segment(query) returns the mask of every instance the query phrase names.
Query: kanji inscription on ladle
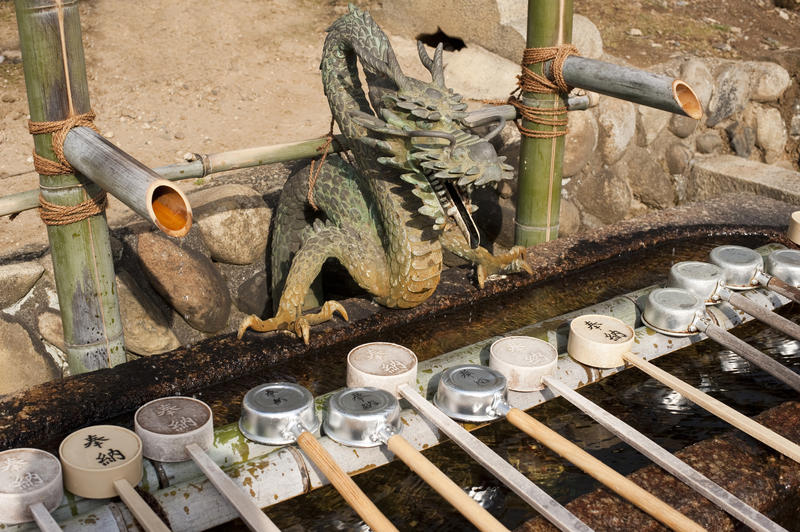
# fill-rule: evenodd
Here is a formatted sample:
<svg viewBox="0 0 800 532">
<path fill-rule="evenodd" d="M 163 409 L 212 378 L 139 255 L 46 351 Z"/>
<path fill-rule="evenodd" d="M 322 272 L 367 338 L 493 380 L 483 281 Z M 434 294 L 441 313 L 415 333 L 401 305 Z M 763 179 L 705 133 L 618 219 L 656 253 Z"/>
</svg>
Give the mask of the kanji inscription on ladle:
<svg viewBox="0 0 800 532">
<path fill-rule="evenodd" d="M 161 434 L 180 434 L 189 432 L 202 426 L 208 421 L 210 414 L 207 407 L 203 404 L 188 398 L 174 397 L 151 403 L 137 413 L 137 422 L 146 430 Z"/>
<path fill-rule="evenodd" d="M 576 318 L 577 328 L 583 331 L 582 336 L 596 342 L 617 344 L 629 341 L 633 335 L 629 327 L 621 327 L 619 321 L 615 319 L 603 319 L 605 316 L 593 315 L 593 316 Z"/>
<path fill-rule="evenodd" d="M 389 344 L 370 344 L 355 349 L 350 355 L 349 359 L 351 364 L 355 366 L 360 370 L 375 375 L 386 376 L 399 375 L 407 372 L 413 368 L 415 363 L 414 356 L 403 347 Z"/>
<path fill-rule="evenodd" d="M 4 457 L 0 461 L 0 493 L 24 493 L 36 490 L 51 482 L 57 477 L 59 469 L 57 459 L 40 451 L 32 449 L 16 449 L 9 453 L 4 453 Z"/>
<path fill-rule="evenodd" d="M 552 362 L 552 353 L 544 351 L 534 344 L 532 345 L 531 340 L 527 338 L 504 338 L 498 344 L 496 348 L 497 354 L 507 361 L 516 365 L 522 365 L 534 367 L 543 366 Z"/>
</svg>

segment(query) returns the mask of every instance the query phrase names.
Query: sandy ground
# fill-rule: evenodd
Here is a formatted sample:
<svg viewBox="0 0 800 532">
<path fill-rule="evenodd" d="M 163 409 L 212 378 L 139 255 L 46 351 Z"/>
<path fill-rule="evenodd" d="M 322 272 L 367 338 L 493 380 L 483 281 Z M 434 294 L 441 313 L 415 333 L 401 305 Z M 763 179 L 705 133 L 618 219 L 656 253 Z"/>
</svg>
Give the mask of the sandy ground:
<svg viewBox="0 0 800 532">
<path fill-rule="evenodd" d="M 150 167 L 179 162 L 186 152 L 213 152 L 314 138 L 326 134 L 330 116 L 322 90 L 318 68 L 325 28 L 346 10 L 346 0 L 207 0 L 198 3 L 185 0 L 124 2 L 117 0 L 83 0 L 80 9 L 91 100 L 101 132 Z M 765 0 L 712 1 L 646 0 L 639 2 L 596 0 L 575 0 L 575 11 L 589 16 L 601 30 L 607 51 L 642 67 L 680 52 L 725 57 L 759 58 L 771 49 L 793 45 L 800 30 L 798 12 L 777 9 Z M 35 188 L 39 179 L 32 171 L 32 141 L 26 130 L 27 108 L 21 63 L 14 61 L 14 51 L 19 49 L 13 2 L 0 0 L 0 53 L 9 56 L 0 65 L 0 189 L 4 195 Z M 41 249 L 46 243 L 46 234 L 36 212 L 30 210 L 12 220 L 0 219 L 0 258 L 27 249 Z M 128 214 L 113 201 L 108 217 L 113 227 Z M 630 35 L 632 27 L 641 30 L 642 35 Z M 420 67 L 417 62 L 409 71 L 413 76 Z M 357 2 L 366 8 L 378 1 Z"/>
</svg>

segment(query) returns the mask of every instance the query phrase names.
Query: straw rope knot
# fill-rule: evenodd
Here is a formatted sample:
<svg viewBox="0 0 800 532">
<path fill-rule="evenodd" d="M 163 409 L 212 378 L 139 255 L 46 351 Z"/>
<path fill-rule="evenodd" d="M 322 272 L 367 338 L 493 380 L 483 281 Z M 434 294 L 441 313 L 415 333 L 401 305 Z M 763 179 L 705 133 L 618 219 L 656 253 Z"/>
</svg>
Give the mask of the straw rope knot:
<svg viewBox="0 0 800 532">
<path fill-rule="evenodd" d="M 330 147 L 334 139 L 334 135 L 333 130 L 335 121 L 333 117 L 331 119 L 329 130 L 326 136 L 327 139 L 324 145 L 317 148 L 316 151 L 321 152 L 322 156 L 318 161 L 314 160 L 311 160 L 308 184 L 307 200 L 315 212 L 316 211 L 320 210 L 313 198 L 313 190 L 326 158 Z"/>
<path fill-rule="evenodd" d="M 94 124 L 95 114 L 92 110 L 88 112 L 70 116 L 61 121 L 28 122 L 29 133 L 33 135 L 52 134 L 52 148 L 57 160 L 53 161 L 34 152 L 33 156 L 35 169 L 39 174 L 54 176 L 74 173 L 74 170 L 65 157 L 63 149 L 63 145 L 67 135 L 73 127 L 88 127 L 98 132 Z M 104 212 L 108 203 L 105 191 L 101 190 L 98 194 L 76 205 L 63 206 L 49 202 L 40 194 L 39 199 L 40 205 L 39 209 L 40 217 L 46 225 L 65 225 L 77 222 Z"/>
<path fill-rule="evenodd" d="M 38 122 L 28 121 L 29 132 L 33 135 L 52 134 L 52 149 L 58 161 L 53 161 L 41 156 L 34 151 L 33 155 L 35 170 L 42 175 L 55 175 L 72 174 L 74 170 L 64 156 L 63 147 L 64 140 L 71 129 L 75 127 L 88 127 L 99 132 L 93 122 L 96 116 L 93 110 L 89 112 L 70 116 L 63 120 Z"/>
<path fill-rule="evenodd" d="M 577 48 L 571 44 L 564 44 L 559 46 L 524 49 L 521 74 L 517 76 L 518 85 L 507 101 L 519 110 L 522 119 L 539 125 L 552 127 L 552 130 L 532 129 L 522 126 L 521 121 L 517 121 L 518 128 L 523 135 L 535 138 L 555 138 L 566 135 L 567 131 L 566 107 L 562 106 L 550 108 L 542 108 L 525 105 L 521 99 L 521 93 L 526 92 L 541 94 L 559 94 L 566 95 L 572 88 L 566 82 L 563 76 L 563 64 L 568 56 L 578 54 Z M 553 80 L 531 70 L 527 65 L 552 61 L 551 72 Z"/>
</svg>

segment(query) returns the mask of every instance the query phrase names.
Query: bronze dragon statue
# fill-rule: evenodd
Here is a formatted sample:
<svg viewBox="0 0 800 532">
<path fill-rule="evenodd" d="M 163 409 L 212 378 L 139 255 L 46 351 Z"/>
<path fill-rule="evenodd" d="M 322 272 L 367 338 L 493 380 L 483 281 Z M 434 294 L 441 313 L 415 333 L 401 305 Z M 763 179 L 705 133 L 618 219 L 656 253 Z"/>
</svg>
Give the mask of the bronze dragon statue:
<svg viewBox="0 0 800 532">
<path fill-rule="evenodd" d="M 431 58 L 418 41 L 419 58 L 432 75 L 431 83 L 404 76 L 387 37 L 368 14 L 350 5 L 349 13 L 336 20 L 328 30 L 320 65 L 325 92 L 334 118 L 346 140 L 352 164 L 336 154 L 327 157 L 309 194 L 309 169 L 296 173 L 286 181 L 276 212 L 271 253 L 272 295 L 280 294 L 274 318 L 263 320 L 251 315 L 239 325 L 239 338 L 248 327 L 258 331 L 287 330 L 309 341 L 309 327 L 332 318 L 335 311 L 348 320 L 346 310 L 336 301 L 326 301 L 317 313 L 302 315 L 304 299 L 326 260 L 336 258 L 354 279 L 382 305 L 393 308 L 414 308 L 432 295 L 441 277 L 443 248 L 476 264 L 480 287 L 491 274 L 528 270 L 522 246 L 494 256 L 478 244 L 478 233 L 470 215 L 475 209 L 468 198 L 474 189 L 512 178 L 512 169 L 487 140 L 502 124 L 486 137 L 476 136 L 462 122 L 467 107 L 461 97 L 445 86 L 441 44 Z M 369 96 L 363 92 L 357 65 L 359 60 L 365 74 Z M 308 201 L 311 196 L 318 211 Z"/>
</svg>

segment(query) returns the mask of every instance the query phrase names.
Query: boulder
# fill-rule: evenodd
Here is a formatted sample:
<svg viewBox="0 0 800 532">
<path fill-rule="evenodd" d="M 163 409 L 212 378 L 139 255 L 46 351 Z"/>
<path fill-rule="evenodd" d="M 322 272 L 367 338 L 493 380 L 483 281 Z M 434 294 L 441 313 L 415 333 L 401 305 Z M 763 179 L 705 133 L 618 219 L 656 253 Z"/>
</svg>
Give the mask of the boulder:
<svg viewBox="0 0 800 532">
<path fill-rule="evenodd" d="M 675 205 L 675 193 L 672 179 L 665 169 L 654 159 L 648 150 L 637 147 L 631 147 L 622 159 L 612 166 L 610 170 L 613 174 L 623 178 L 627 181 L 634 197 L 640 202 L 650 208 L 663 209 Z"/>
<path fill-rule="evenodd" d="M 57 312 L 47 311 L 38 316 L 37 323 L 39 333 L 43 339 L 60 350 L 66 353 L 66 346 L 64 338 L 63 325 L 60 315 Z"/>
<path fill-rule="evenodd" d="M 669 173 L 673 175 L 679 175 L 683 174 L 688 170 L 690 162 L 692 158 L 692 150 L 687 146 L 680 142 L 675 142 L 669 146 L 665 152 L 665 160 Z"/>
<path fill-rule="evenodd" d="M 5 264 L 0 266 L 0 299 L 0 308 L 5 308 L 15 303 L 27 294 L 42 275 L 44 271 L 43 266 L 37 262 L 33 261 Z"/>
<path fill-rule="evenodd" d="M 572 178 L 577 181 L 573 189 L 575 198 L 583 208 L 583 214 L 589 214 L 603 224 L 608 224 L 624 219 L 629 212 L 633 196 L 629 185 L 626 179 L 609 170 L 601 169 L 597 171 L 593 170 L 584 174 L 579 178 Z"/>
<path fill-rule="evenodd" d="M 597 119 L 599 126 L 599 144 L 604 162 L 609 165 L 614 163 L 621 158 L 631 141 L 636 131 L 636 111 L 633 103 L 605 96 L 601 96 L 597 111 Z"/>
<path fill-rule="evenodd" d="M 559 223 L 559 237 L 565 237 L 575 234 L 580 229 L 581 225 L 580 212 L 576 205 L 570 200 L 562 198 L 560 202 Z"/>
<path fill-rule="evenodd" d="M 562 175 L 566 177 L 573 176 L 583 169 L 591 157 L 597 145 L 598 139 L 598 128 L 596 120 L 591 112 L 583 111 L 568 112 L 568 132 L 565 140 L 564 157 L 562 169 Z"/>
<path fill-rule="evenodd" d="M 744 68 L 748 71 L 750 80 L 750 99 L 759 102 L 773 102 L 778 100 L 792 83 L 791 77 L 785 68 L 775 63 L 769 62 L 759 62 L 752 61 L 744 63 Z"/>
<path fill-rule="evenodd" d="M 0 319 L 0 366 L 3 370 L 0 374 L 0 395 L 13 393 L 38 384 L 52 380 L 61 376 L 60 372 L 46 353 L 42 354 L 37 352 L 28 334 L 21 325 Z"/>
<path fill-rule="evenodd" d="M 235 264 L 248 264 L 263 258 L 267 243 L 272 212 L 259 193 L 247 186 L 235 184 L 227 184 L 197 191 L 188 195 L 192 207 L 194 220 L 199 230 L 204 243 L 214 260 Z"/>
<path fill-rule="evenodd" d="M 517 86 L 517 76 L 520 71 L 520 65 L 503 57 L 493 53 L 478 45 L 471 45 L 458 51 L 445 54 L 444 61 L 447 86 L 465 97 L 477 100 L 506 100 L 511 92 Z"/>
<path fill-rule="evenodd" d="M 669 121 L 669 130 L 676 136 L 680 138 L 685 138 L 693 133 L 698 123 L 698 120 L 685 116 L 673 114 Z"/>
<path fill-rule="evenodd" d="M 722 151 L 724 147 L 724 142 L 717 131 L 709 131 L 698 136 L 695 141 L 697 152 L 705 154 L 716 153 Z"/>
<path fill-rule="evenodd" d="M 749 98 L 750 86 L 750 76 L 746 69 L 735 64 L 730 64 L 722 68 L 716 80 L 716 89 L 709 103 L 706 123 L 708 127 L 713 127 L 734 114 L 744 109 Z"/>
<path fill-rule="evenodd" d="M 753 152 L 755 146 L 756 134 L 753 128 L 740 121 L 736 121 L 729 125 L 725 130 L 729 138 L 731 147 L 736 155 L 743 158 L 749 158 Z"/>
<path fill-rule="evenodd" d="M 778 160 L 783 155 L 785 146 L 788 140 L 786 128 L 779 110 L 771 107 L 762 106 L 756 114 L 756 128 L 755 143 L 764 150 L 765 163 L 770 164 Z"/>
<path fill-rule="evenodd" d="M 650 145 L 662 131 L 669 121 L 672 114 L 668 112 L 642 105 L 636 106 L 638 112 L 639 126 L 641 133 L 639 144 L 645 146 Z"/>
<path fill-rule="evenodd" d="M 603 42 L 600 32 L 594 23 L 586 17 L 578 14 L 573 14 L 573 21 L 572 42 L 578 49 L 581 56 L 593 59 L 600 59 L 603 55 Z"/>
<path fill-rule="evenodd" d="M 210 260 L 194 250 L 182 248 L 166 238 L 154 233 L 143 233 L 138 238 L 137 251 L 143 270 L 154 289 L 194 328 L 204 332 L 215 332 L 226 327 L 231 305 L 230 296 L 224 281 Z"/>
<path fill-rule="evenodd" d="M 118 273 L 116 279 L 126 350 L 143 356 L 168 352 L 180 346 L 179 342 L 170 328 L 160 309 L 140 287 L 129 273 L 123 270 Z"/>
<path fill-rule="evenodd" d="M 701 103 L 704 110 L 708 113 L 708 107 L 713 93 L 714 81 L 710 70 L 702 60 L 696 58 L 692 58 L 685 62 L 681 68 L 681 77 L 693 90 Z"/>
</svg>

